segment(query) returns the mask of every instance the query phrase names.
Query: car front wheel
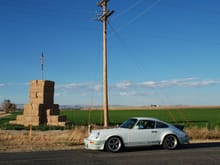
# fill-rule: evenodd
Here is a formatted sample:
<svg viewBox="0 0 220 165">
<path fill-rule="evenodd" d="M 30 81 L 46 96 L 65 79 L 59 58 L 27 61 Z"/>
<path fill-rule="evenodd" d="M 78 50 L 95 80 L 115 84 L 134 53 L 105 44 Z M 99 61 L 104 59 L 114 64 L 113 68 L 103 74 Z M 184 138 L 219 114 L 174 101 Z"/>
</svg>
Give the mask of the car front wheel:
<svg viewBox="0 0 220 165">
<path fill-rule="evenodd" d="M 178 144 L 179 144 L 178 141 L 177 137 L 174 135 L 167 135 L 164 140 L 163 143 L 163 148 L 166 149 L 172 150 L 177 148 Z"/>
<path fill-rule="evenodd" d="M 107 140 L 106 145 L 106 147 L 107 151 L 112 152 L 119 152 L 122 148 L 123 144 L 122 141 L 119 137 L 111 137 Z"/>
</svg>

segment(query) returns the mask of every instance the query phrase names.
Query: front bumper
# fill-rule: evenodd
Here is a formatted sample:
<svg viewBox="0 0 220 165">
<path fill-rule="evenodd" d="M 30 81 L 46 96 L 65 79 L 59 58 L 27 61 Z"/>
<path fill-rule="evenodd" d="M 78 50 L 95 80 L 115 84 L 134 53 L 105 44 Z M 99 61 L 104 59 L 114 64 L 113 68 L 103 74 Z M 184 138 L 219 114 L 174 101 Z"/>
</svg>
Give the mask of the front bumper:
<svg viewBox="0 0 220 165">
<path fill-rule="evenodd" d="M 90 138 L 85 138 L 84 141 L 85 149 L 98 150 L 103 150 L 105 145 L 105 141 L 98 140 L 88 139 Z"/>
</svg>

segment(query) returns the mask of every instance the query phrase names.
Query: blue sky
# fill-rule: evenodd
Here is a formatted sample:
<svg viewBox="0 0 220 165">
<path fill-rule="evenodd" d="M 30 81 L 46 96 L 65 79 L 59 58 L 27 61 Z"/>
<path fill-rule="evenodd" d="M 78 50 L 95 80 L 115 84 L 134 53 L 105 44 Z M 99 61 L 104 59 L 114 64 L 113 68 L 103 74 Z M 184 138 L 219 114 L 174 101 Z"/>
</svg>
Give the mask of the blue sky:
<svg viewBox="0 0 220 165">
<path fill-rule="evenodd" d="M 167 105 L 220 105 L 220 76 L 219 72 L 220 50 L 220 18 L 220 0 L 113 0 L 109 0 L 108 9 L 116 11 L 108 20 L 108 61 L 109 105 L 148 105 L 152 104 Z M 0 53 L 1 57 L 0 64 L 0 100 L 9 99 L 15 103 L 29 103 L 29 80 L 41 79 L 40 55 L 43 51 L 45 57 L 44 70 L 44 79 L 55 81 L 55 103 L 59 104 L 78 105 L 84 104 L 89 105 L 102 105 L 103 101 L 102 96 L 102 23 L 96 20 L 102 9 L 96 6 L 98 0 L 86 0 L 82 1 L 70 0 L 0 0 Z"/>
</svg>

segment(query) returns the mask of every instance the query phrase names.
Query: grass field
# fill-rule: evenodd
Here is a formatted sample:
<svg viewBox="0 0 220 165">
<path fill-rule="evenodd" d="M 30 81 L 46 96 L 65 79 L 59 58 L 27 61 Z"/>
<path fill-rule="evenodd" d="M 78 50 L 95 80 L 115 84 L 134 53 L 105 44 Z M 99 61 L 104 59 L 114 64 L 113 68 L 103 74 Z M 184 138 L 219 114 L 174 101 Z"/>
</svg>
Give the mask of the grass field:
<svg viewBox="0 0 220 165">
<path fill-rule="evenodd" d="M 204 127 L 211 129 L 220 128 L 220 109 L 219 107 L 217 108 L 189 108 L 173 109 L 171 110 L 167 109 L 135 110 L 110 110 L 109 113 L 109 120 L 111 125 L 115 125 L 121 123 L 130 117 L 135 117 L 133 116 L 140 117 L 138 116 L 147 117 L 154 117 L 172 123 L 179 123 L 183 124 L 187 127 L 195 127 L 193 126 Z M 100 125 L 103 124 L 103 112 L 100 110 L 62 110 L 61 113 L 62 115 L 66 115 L 68 121 L 72 122 L 77 125 L 87 125 L 88 123 Z"/>
<path fill-rule="evenodd" d="M 109 110 L 109 117 L 110 125 L 115 125 L 120 124 L 124 121 L 131 117 L 140 117 L 138 116 L 147 117 L 154 117 L 166 121 L 170 123 L 180 124 L 184 124 L 186 128 L 195 127 L 211 129 L 220 129 L 220 107 L 214 108 L 194 108 L 164 109 L 149 109 L 143 110 L 145 109 L 137 110 Z M 103 125 L 103 111 L 99 110 L 61 110 L 61 115 L 66 115 L 67 117 L 68 123 L 72 123 L 74 125 L 89 125 L 87 124 Z M 0 129 L 7 127 L 10 120 L 14 120 L 18 114 L 22 114 L 24 112 L 15 112 L 11 115 L 6 117 L 0 118 Z M 13 129 L 12 125 L 9 127 Z"/>
</svg>

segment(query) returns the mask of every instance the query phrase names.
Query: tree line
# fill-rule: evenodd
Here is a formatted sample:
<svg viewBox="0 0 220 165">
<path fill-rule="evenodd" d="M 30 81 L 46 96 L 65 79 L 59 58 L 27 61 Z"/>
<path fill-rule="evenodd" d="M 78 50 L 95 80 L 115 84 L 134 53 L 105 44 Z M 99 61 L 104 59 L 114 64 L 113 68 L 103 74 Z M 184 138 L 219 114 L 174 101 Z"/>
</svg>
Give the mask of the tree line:
<svg viewBox="0 0 220 165">
<path fill-rule="evenodd" d="M 13 103 L 9 100 L 4 100 L 1 105 L 1 109 L 6 113 L 14 112 L 16 109 L 16 104 Z"/>
</svg>

